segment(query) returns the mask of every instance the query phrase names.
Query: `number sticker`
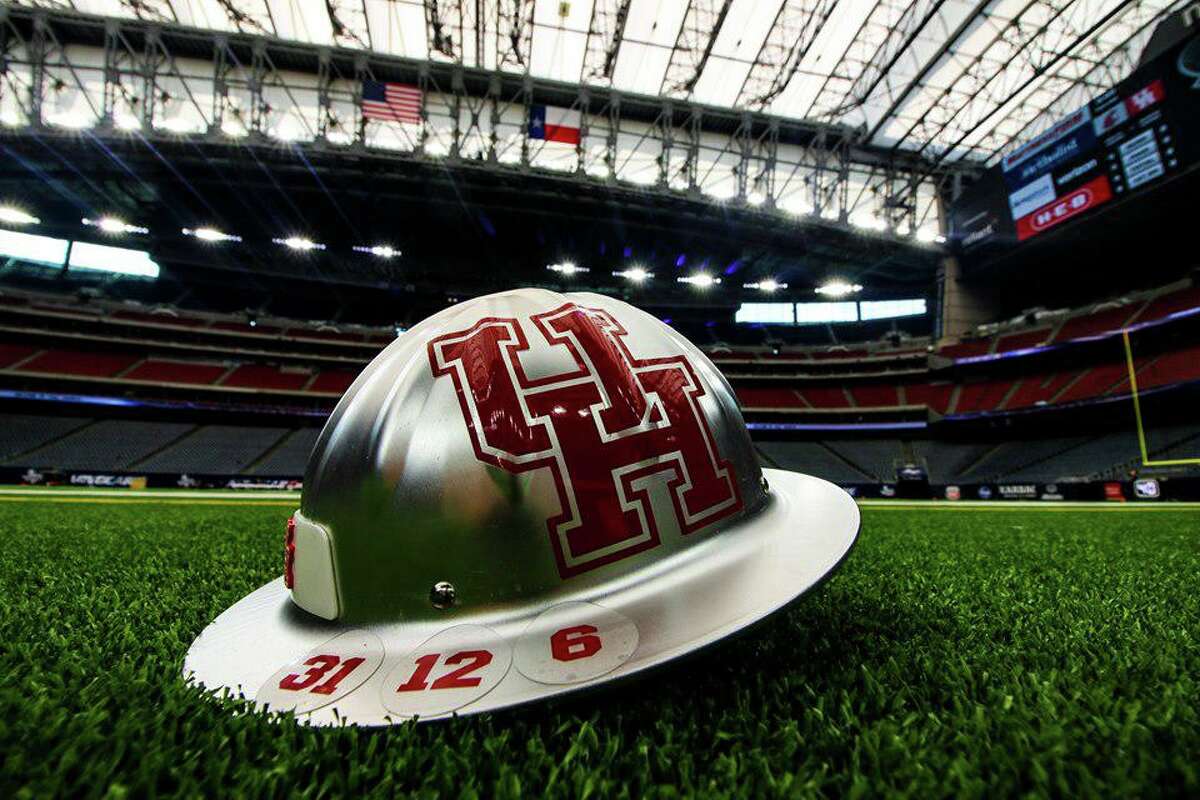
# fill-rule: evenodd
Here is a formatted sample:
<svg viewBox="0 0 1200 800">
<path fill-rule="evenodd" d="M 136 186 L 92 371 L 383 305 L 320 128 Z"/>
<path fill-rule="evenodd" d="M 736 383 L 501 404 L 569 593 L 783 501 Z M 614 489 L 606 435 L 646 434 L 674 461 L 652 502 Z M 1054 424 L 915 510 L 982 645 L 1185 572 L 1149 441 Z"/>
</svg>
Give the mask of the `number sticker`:
<svg viewBox="0 0 1200 800">
<path fill-rule="evenodd" d="M 530 680 L 547 684 L 565 684 L 583 682 L 611 672 L 629 660 L 636 649 L 639 639 L 637 627 L 630 619 L 619 613 L 589 602 L 568 602 L 547 609 L 533 621 L 523 633 L 515 647 L 514 658 L 518 670 Z"/>
<path fill-rule="evenodd" d="M 298 660 L 281 668 L 259 689 L 256 699 L 259 704 L 268 704 L 275 711 L 293 711 L 298 714 L 310 712 L 345 697 L 368 680 L 382 664 L 384 653 L 383 645 L 375 634 L 365 630 L 352 630 L 335 637 L 310 651 Z"/>
<path fill-rule="evenodd" d="M 476 625 L 461 625 L 446 630 L 432 637 L 415 650 L 400 660 L 383 682 L 381 693 L 383 703 L 389 711 L 402 716 L 427 716 L 443 714 L 459 709 L 479 699 L 497 686 L 507 673 L 512 659 L 510 646 L 490 629 Z"/>
</svg>

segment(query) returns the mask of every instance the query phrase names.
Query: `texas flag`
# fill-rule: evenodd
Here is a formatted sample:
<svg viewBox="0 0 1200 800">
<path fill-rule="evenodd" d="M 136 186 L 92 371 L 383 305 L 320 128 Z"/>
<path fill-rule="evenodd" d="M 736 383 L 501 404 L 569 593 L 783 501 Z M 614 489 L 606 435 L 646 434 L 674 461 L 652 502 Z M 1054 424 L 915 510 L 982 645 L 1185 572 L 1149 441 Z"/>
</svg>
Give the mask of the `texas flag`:
<svg viewBox="0 0 1200 800">
<path fill-rule="evenodd" d="M 542 105 L 533 105 L 530 111 L 529 138 L 578 145 L 581 139 L 581 113 L 574 110 Z"/>
</svg>

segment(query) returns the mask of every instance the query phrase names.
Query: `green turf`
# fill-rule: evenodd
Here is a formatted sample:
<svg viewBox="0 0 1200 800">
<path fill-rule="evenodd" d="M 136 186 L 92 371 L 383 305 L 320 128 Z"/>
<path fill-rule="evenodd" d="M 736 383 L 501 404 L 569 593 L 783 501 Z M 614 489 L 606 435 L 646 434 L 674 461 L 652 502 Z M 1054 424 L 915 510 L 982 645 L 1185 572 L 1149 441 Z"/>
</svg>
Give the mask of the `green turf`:
<svg viewBox="0 0 1200 800">
<path fill-rule="evenodd" d="M 425 796 L 855 795 L 884 792 L 926 797 L 1031 794 L 1134 796 L 1200 794 L 1200 592 L 1197 512 L 1117 513 L 1010 511 L 991 513 L 866 510 L 862 538 L 841 573 L 798 606 L 748 635 L 635 683 L 576 699 L 459 720 L 375 731 L 308 729 L 232 713 L 181 683 L 179 667 L 190 641 L 218 612 L 279 571 L 280 535 L 287 508 L 23 503 L 0 503 L 0 797 L 185 795 L 326 796 L 410 792 Z"/>
</svg>

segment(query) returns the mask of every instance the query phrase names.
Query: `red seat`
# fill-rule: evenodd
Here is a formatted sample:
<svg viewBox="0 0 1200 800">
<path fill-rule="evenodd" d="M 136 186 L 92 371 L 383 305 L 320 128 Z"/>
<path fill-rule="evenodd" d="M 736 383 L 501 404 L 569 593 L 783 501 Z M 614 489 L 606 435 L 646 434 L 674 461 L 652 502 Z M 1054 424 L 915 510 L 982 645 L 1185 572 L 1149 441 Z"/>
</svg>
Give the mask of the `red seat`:
<svg viewBox="0 0 1200 800">
<path fill-rule="evenodd" d="M 36 352 L 35 348 L 23 345 L 7 344 L 0 343 L 0 368 L 6 368 L 21 361 Z"/>
<path fill-rule="evenodd" d="M 1051 331 L 1048 327 L 1040 329 L 1004 335 L 997 340 L 995 352 L 999 353 L 1032 348 L 1042 344 L 1049 339 Z"/>
<path fill-rule="evenodd" d="M 939 383 L 935 384 L 915 384 L 905 387 L 906 403 L 910 405 L 924 405 L 937 412 L 942 414 L 946 414 L 955 385 L 948 383 Z"/>
<path fill-rule="evenodd" d="M 986 381 L 964 384 L 960 390 L 954 413 L 966 413 L 990 411 L 996 410 L 1013 384 L 1012 381 L 1004 380 L 1000 381 Z"/>
<path fill-rule="evenodd" d="M 225 386 L 275 390 L 301 390 L 311 378 L 311 373 L 298 371 L 284 371 L 278 367 L 262 365 L 242 365 L 221 382 Z"/>
<path fill-rule="evenodd" d="M 307 391 L 342 395 L 350 386 L 356 377 L 356 373 L 338 370 L 321 371 L 309 386 Z"/>
<path fill-rule="evenodd" d="M 122 377 L 132 380 L 166 383 L 205 385 L 214 383 L 229 369 L 223 365 L 161 359 L 147 359 Z"/>
<path fill-rule="evenodd" d="M 1034 406 L 1040 402 L 1049 403 L 1059 391 L 1073 380 L 1080 373 L 1073 371 L 1030 376 L 1021 380 L 1017 389 L 1003 408 L 1020 408 Z"/>
<path fill-rule="evenodd" d="M 1139 304 L 1132 304 L 1071 318 L 1064 322 L 1053 341 L 1060 342 L 1119 330 L 1126 325 L 1139 309 Z"/>
<path fill-rule="evenodd" d="M 850 407 L 850 403 L 841 387 L 805 387 L 798 392 L 813 408 L 845 408 Z"/>
<path fill-rule="evenodd" d="M 1200 380 L 1200 346 L 1197 346 L 1159 356 L 1137 372 L 1137 381 L 1139 389 L 1146 389 L 1178 383 Z"/>
<path fill-rule="evenodd" d="M 849 389 L 856 406 L 865 408 L 886 407 L 899 405 L 899 395 L 897 387 L 890 385 L 865 385 L 863 386 L 856 386 Z"/>
<path fill-rule="evenodd" d="M 1191 309 L 1200 308 L 1200 287 L 1194 287 L 1169 293 L 1159 297 L 1147 304 L 1130 322 L 1146 322 L 1163 318 L 1171 314 Z"/>
<path fill-rule="evenodd" d="M 71 350 L 47 350 L 20 366 L 20 370 L 33 372 L 91 377 L 111 377 L 137 362 L 140 358 L 132 355 L 95 352 L 83 352 Z"/>
<path fill-rule="evenodd" d="M 740 387 L 735 391 L 742 406 L 746 408 L 804 408 L 804 403 L 794 390 L 780 388 Z"/>
<path fill-rule="evenodd" d="M 1061 404 L 1098 397 L 1108 393 L 1120 383 L 1128 383 L 1127 368 L 1125 364 L 1115 363 L 1093 368 L 1087 371 L 1058 398 L 1057 403 Z"/>
</svg>

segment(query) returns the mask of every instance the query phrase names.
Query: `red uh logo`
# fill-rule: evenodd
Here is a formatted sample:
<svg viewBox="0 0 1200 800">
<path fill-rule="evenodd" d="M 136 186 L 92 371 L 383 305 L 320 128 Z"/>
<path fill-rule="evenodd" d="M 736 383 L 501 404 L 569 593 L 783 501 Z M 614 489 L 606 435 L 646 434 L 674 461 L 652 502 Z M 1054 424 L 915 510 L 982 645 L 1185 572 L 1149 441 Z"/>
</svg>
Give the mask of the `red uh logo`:
<svg viewBox="0 0 1200 800">
<path fill-rule="evenodd" d="M 546 521 L 562 578 L 570 577 L 657 546 L 661 538 L 648 491 L 652 478 L 666 474 L 678 527 L 686 535 L 738 512 L 743 507 L 733 468 L 720 457 L 698 402 L 705 392 L 691 364 L 682 355 L 655 359 L 635 359 L 624 341 L 627 331 L 608 312 L 569 305 L 532 317 L 531 322 L 549 346 L 565 348 L 577 367 L 563 374 L 533 379 L 526 375 L 518 355 L 531 348 L 520 320 L 511 318 L 485 318 L 467 330 L 434 338 L 427 347 L 434 376 L 451 376 L 478 459 L 514 474 L 549 467 L 560 499 L 561 512 Z"/>
</svg>

